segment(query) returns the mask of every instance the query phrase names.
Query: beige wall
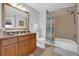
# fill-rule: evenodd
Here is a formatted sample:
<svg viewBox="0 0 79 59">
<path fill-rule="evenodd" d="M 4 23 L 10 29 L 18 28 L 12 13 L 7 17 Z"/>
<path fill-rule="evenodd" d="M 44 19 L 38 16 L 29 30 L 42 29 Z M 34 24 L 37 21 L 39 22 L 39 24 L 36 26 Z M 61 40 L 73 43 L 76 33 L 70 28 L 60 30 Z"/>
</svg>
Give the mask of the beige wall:
<svg viewBox="0 0 79 59">
<path fill-rule="evenodd" d="M 68 39 L 74 39 L 75 30 L 74 29 L 74 21 L 73 14 L 70 14 L 69 12 L 61 15 L 56 16 L 55 23 L 55 36 L 58 37 Z"/>
</svg>

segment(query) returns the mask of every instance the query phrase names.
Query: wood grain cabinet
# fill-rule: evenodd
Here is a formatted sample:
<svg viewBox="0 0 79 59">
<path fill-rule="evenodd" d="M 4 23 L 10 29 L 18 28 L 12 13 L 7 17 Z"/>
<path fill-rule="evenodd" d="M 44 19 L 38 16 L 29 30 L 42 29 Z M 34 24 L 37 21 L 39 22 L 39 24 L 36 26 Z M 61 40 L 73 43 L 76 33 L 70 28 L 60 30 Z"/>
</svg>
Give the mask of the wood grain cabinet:
<svg viewBox="0 0 79 59">
<path fill-rule="evenodd" d="M 36 47 L 36 34 L 34 33 L 29 34 L 20 36 L 13 37 L 11 38 L 3 39 L 1 40 L 0 38 L 0 55 L 5 56 L 23 56 L 28 55 L 34 51 Z"/>
</svg>

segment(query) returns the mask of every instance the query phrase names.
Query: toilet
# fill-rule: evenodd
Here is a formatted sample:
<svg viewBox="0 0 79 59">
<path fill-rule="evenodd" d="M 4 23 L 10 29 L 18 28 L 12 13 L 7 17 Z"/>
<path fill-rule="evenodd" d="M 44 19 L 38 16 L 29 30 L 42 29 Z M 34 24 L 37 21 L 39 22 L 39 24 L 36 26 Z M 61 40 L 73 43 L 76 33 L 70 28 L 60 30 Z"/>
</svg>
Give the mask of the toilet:
<svg viewBox="0 0 79 59">
<path fill-rule="evenodd" d="M 38 32 L 36 36 L 37 40 L 37 47 L 41 48 L 45 48 L 45 38 L 41 37 L 40 38 Z"/>
</svg>

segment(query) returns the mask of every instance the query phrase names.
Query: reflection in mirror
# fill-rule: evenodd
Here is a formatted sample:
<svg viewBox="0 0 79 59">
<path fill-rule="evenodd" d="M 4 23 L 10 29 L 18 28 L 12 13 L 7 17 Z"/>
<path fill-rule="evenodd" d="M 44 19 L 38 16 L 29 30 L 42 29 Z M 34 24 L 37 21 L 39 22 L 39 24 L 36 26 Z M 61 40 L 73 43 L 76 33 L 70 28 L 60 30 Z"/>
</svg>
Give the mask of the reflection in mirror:
<svg viewBox="0 0 79 59">
<path fill-rule="evenodd" d="M 24 21 L 20 20 L 19 21 L 19 26 L 24 26 Z"/>
<path fill-rule="evenodd" d="M 14 27 L 14 17 L 11 17 L 7 16 L 5 22 L 5 28 L 7 28 L 10 27 L 8 28 Z"/>
</svg>

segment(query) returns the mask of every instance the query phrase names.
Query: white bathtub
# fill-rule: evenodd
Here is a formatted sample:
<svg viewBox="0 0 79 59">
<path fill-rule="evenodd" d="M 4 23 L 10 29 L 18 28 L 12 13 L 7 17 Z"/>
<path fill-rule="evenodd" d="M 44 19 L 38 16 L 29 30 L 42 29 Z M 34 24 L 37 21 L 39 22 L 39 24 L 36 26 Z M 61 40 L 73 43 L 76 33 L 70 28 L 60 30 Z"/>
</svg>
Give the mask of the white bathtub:
<svg viewBox="0 0 79 59">
<path fill-rule="evenodd" d="M 67 39 L 61 38 L 55 38 L 55 46 L 65 49 L 72 51 L 77 53 L 77 45 L 75 41 Z"/>
</svg>

